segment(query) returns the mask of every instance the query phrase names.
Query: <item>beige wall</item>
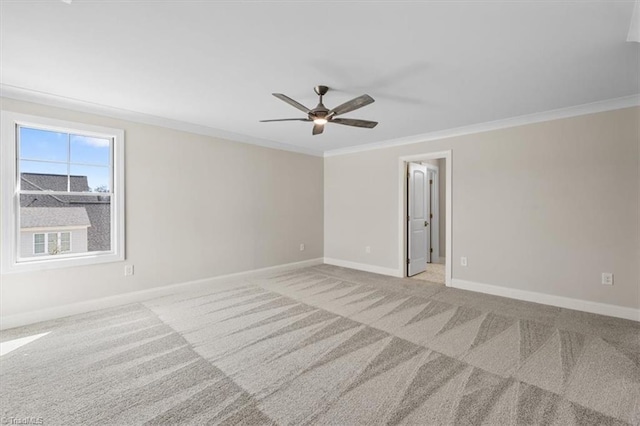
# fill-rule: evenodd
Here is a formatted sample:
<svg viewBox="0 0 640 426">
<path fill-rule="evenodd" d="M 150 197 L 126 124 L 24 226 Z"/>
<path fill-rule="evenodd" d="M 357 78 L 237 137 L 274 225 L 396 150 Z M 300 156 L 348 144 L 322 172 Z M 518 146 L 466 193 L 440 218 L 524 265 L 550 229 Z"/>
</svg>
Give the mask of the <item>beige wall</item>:
<svg viewBox="0 0 640 426">
<path fill-rule="evenodd" d="M 123 262 L 29 273 L 3 274 L 0 289 L 1 310 L 4 316 L 199 279 L 322 257 L 323 253 L 323 158 L 260 147 L 146 125 L 11 100 L 2 98 L 2 108 L 11 111 L 124 129 L 126 141 L 126 243 L 127 263 L 135 264 L 135 275 L 125 278 Z M 300 242 L 306 245 L 305 251 L 299 251 Z"/>
<path fill-rule="evenodd" d="M 398 157 L 452 149 L 453 160 L 453 278 L 630 307 L 640 306 L 640 245 L 638 235 L 640 225 L 639 126 L 640 109 L 632 108 L 429 142 L 325 158 L 324 163 L 324 253 L 326 257 L 399 270 Z M 323 253 L 323 159 L 232 142 L 146 125 L 11 100 L 2 99 L 2 109 L 126 129 L 127 263 L 135 264 L 135 276 L 123 277 L 123 262 L 40 272 L 2 275 L 0 290 L 1 309 L 4 316 L 209 277 L 321 257 Z M 615 272 L 615 286 L 600 285 L 601 272 Z M 459 256 L 468 256 L 469 267 L 459 267 Z M 299 252 L 299 243 L 306 244 L 305 252 Z"/>
<path fill-rule="evenodd" d="M 613 111 L 428 142 L 325 158 L 325 257 L 399 270 L 399 157 L 452 149 L 453 253 L 453 278 L 487 284 L 628 307 L 640 307 L 639 240 L 639 107 Z M 615 286 L 601 286 L 601 272 L 614 272 Z M 468 256 L 468 267 L 459 266 L 460 256 Z M 364 246 L 371 246 L 371 253 L 365 253 Z"/>
</svg>

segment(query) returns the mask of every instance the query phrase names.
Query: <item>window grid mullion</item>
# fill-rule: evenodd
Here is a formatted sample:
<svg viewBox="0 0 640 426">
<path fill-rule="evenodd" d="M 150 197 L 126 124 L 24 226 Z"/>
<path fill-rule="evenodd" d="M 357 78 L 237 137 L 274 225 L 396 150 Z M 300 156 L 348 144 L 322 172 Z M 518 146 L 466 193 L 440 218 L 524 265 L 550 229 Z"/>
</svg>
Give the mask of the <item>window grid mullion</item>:
<svg viewBox="0 0 640 426">
<path fill-rule="evenodd" d="M 67 164 L 81 166 L 100 167 L 107 168 L 111 166 L 107 164 L 93 163 L 70 162 L 55 160 L 47 160 L 31 158 L 26 158 L 20 157 L 19 160 L 22 161 L 39 162 L 44 163 L 63 164 Z"/>
<path fill-rule="evenodd" d="M 18 195 L 40 195 L 63 196 L 92 196 L 96 197 L 101 196 L 112 196 L 115 194 L 112 192 L 69 192 L 63 191 L 41 190 L 17 190 Z"/>
</svg>

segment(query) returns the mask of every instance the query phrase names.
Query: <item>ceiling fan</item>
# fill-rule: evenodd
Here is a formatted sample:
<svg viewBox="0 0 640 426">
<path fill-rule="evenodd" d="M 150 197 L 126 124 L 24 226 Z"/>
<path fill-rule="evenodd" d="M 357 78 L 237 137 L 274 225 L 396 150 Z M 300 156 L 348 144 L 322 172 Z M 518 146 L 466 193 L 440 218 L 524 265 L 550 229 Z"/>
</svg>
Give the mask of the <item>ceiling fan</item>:
<svg viewBox="0 0 640 426">
<path fill-rule="evenodd" d="M 323 97 L 330 89 L 326 86 L 319 85 L 313 89 L 319 96 L 319 103 L 315 108 L 310 109 L 296 101 L 283 94 L 277 93 L 273 93 L 274 96 L 281 100 L 306 113 L 308 118 L 296 118 L 261 120 L 261 122 L 292 121 L 305 121 L 314 123 L 312 134 L 315 135 L 323 133 L 325 124 L 329 123 L 333 123 L 364 128 L 374 128 L 379 122 L 365 120 L 345 118 L 338 118 L 337 116 L 350 112 L 365 106 L 374 102 L 374 99 L 368 95 L 362 95 L 331 109 L 326 108 L 323 104 Z"/>
</svg>

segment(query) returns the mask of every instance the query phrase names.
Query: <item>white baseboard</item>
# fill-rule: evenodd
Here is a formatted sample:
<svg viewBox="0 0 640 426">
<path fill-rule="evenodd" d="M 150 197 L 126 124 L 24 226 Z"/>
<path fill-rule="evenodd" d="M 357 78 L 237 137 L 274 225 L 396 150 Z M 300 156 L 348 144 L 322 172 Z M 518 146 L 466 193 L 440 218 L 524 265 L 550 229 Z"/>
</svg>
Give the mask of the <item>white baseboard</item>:
<svg viewBox="0 0 640 426">
<path fill-rule="evenodd" d="M 402 277 L 404 276 L 402 271 L 395 269 L 382 267 L 374 265 L 360 263 L 324 257 L 324 263 L 326 264 L 348 268 L 358 270 L 396 277 Z"/>
<path fill-rule="evenodd" d="M 452 287 L 467 290 L 499 296 L 520 300 L 576 310 L 603 315 L 637 321 L 640 321 L 640 310 L 632 308 L 590 301 L 565 297 L 498 286 L 457 279 L 452 279 Z"/>
<path fill-rule="evenodd" d="M 8 329 L 40 322 L 122 305 L 149 300 L 158 297 L 170 295 L 184 291 L 207 287 L 214 284 L 218 284 L 222 281 L 236 281 L 241 284 L 240 279 L 247 278 L 265 273 L 283 271 L 324 264 L 322 257 L 309 260 L 263 268 L 175 284 L 101 298 L 17 314 L 0 317 L 0 330 Z"/>
<path fill-rule="evenodd" d="M 280 265 L 186 282 L 102 298 L 12 315 L 0 317 L 0 329 L 2 330 L 93 311 L 138 302 L 200 288 L 205 288 L 228 280 L 231 286 L 236 279 L 239 284 L 241 279 L 271 272 L 283 271 L 318 265 L 325 263 L 331 265 L 396 277 L 403 277 L 402 271 L 394 269 L 330 258 L 317 258 L 304 261 Z M 457 279 L 452 279 L 452 287 L 467 290 L 515 299 L 626 319 L 640 321 L 640 310 L 632 308 L 515 289 Z"/>
</svg>

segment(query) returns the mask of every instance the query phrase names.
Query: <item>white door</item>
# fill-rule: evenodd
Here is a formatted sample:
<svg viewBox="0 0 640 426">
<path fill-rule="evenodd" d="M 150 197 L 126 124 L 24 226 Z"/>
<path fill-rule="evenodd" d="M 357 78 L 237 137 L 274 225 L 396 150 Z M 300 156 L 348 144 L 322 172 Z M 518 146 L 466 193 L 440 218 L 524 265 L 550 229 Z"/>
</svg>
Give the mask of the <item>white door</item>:
<svg viewBox="0 0 640 426">
<path fill-rule="evenodd" d="M 426 166 L 414 163 L 408 163 L 408 204 L 407 208 L 408 220 L 408 224 L 407 228 L 408 232 L 408 276 L 412 276 L 417 274 L 426 270 L 426 265 L 428 258 L 429 246 L 430 242 L 427 230 L 428 226 L 428 208 L 430 195 L 428 197 L 429 180 Z"/>
</svg>

